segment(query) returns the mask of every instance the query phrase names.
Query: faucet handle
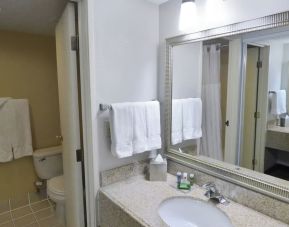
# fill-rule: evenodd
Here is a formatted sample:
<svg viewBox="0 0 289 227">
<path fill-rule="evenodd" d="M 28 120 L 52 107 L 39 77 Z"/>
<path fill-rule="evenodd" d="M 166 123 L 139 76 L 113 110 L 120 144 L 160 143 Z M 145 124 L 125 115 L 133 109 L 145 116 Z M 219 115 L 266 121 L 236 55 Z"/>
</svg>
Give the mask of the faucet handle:
<svg viewBox="0 0 289 227">
<path fill-rule="evenodd" d="M 227 198 L 222 195 L 222 196 L 219 197 L 219 202 L 224 205 L 228 205 L 230 202 Z"/>
<path fill-rule="evenodd" d="M 211 198 L 215 196 L 219 195 L 219 193 L 217 189 L 215 184 L 213 182 L 209 182 L 205 184 L 201 187 L 205 189 L 206 189 L 205 196 L 209 198 Z"/>
</svg>

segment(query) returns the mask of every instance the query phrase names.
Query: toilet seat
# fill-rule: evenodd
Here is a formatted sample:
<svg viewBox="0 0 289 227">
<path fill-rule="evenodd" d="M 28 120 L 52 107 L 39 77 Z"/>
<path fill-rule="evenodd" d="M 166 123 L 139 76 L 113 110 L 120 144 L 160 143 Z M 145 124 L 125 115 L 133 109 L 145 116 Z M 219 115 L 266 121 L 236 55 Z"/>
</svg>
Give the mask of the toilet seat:
<svg viewBox="0 0 289 227">
<path fill-rule="evenodd" d="M 65 198 L 64 181 L 64 176 L 62 175 L 60 176 L 54 177 L 48 180 L 47 183 L 47 193 L 50 198 L 55 202 L 64 202 Z"/>
</svg>

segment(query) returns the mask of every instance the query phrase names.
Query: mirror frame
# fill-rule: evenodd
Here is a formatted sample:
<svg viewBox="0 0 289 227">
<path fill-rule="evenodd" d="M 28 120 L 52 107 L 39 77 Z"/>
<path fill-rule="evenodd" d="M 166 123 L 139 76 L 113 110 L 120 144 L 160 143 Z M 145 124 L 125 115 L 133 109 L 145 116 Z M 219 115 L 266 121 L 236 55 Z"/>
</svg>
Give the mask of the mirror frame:
<svg viewBox="0 0 289 227">
<path fill-rule="evenodd" d="M 171 146 L 171 124 L 172 112 L 171 108 L 172 102 L 172 85 L 173 77 L 172 73 L 173 65 L 173 61 L 172 50 L 174 46 L 182 45 L 195 42 L 219 38 L 227 36 L 240 35 L 246 33 L 288 26 L 289 24 L 289 11 L 279 13 L 267 16 L 256 19 L 228 25 L 198 32 L 174 37 L 166 39 L 166 61 L 164 109 L 165 123 L 165 149 L 167 158 L 170 160 L 197 170 L 216 177 L 230 182 L 255 191 L 285 202 L 289 202 L 289 182 L 284 180 L 267 175 L 244 168 L 202 156 L 193 156 L 179 152 L 170 148 Z M 245 69 L 245 64 L 242 64 L 243 69 Z"/>
</svg>

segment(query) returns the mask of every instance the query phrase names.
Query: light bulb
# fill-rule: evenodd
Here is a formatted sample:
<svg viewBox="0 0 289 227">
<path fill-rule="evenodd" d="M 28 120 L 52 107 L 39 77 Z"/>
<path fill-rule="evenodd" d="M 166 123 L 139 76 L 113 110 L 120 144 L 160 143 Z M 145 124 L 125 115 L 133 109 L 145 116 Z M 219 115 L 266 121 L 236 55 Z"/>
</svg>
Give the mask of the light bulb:
<svg viewBox="0 0 289 227">
<path fill-rule="evenodd" d="M 180 14 L 179 23 L 179 30 L 183 31 L 192 28 L 194 25 L 194 21 L 196 14 L 196 5 L 194 0 L 183 0 L 182 2 Z"/>
</svg>

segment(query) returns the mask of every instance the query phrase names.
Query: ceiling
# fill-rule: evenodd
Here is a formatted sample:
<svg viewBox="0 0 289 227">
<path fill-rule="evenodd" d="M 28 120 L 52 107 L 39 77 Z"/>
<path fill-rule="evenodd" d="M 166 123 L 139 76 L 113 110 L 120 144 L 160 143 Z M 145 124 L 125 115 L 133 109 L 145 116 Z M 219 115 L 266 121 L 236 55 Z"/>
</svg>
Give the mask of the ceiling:
<svg viewBox="0 0 289 227">
<path fill-rule="evenodd" d="M 21 32 L 40 34 L 49 35 L 53 35 L 55 26 L 68 0 L 0 0 L 0 30 L 5 30 Z M 159 5 L 169 0 L 147 0 Z"/>
<path fill-rule="evenodd" d="M 149 1 L 159 5 L 163 3 L 169 1 L 167 0 L 147 0 Z"/>
<path fill-rule="evenodd" d="M 22 32 L 41 34 L 49 35 L 53 35 L 55 26 L 63 10 L 67 0 L 0 0 L 0 9 L 1 7 L 0 16 L 0 30 L 6 30 Z"/>
</svg>

